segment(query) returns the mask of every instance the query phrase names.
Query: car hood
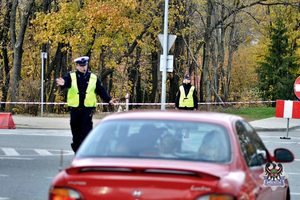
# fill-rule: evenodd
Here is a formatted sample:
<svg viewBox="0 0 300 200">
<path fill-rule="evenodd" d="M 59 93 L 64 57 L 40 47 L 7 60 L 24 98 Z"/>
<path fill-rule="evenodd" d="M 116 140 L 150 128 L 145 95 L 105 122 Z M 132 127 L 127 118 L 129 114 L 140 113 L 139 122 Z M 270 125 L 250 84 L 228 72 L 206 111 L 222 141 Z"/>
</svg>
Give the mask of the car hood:
<svg viewBox="0 0 300 200">
<path fill-rule="evenodd" d="M 73 160 L 71 167 L 67 169 L 64 178 L 64 184 L 77 190 L 87 199 L 94 199 L 98 198 L 111 199 L 151 199 L 164 200 L 171 199 L 175 200 L 194 199 L 204 194 L 216 192 L 225 192 L 217 190 L 220 179 L 228 174 L 229 169 L 229 165 L 198 162 L 185 161 L 138 159 L 89 159 L 77 159 Z"/>
</svg>

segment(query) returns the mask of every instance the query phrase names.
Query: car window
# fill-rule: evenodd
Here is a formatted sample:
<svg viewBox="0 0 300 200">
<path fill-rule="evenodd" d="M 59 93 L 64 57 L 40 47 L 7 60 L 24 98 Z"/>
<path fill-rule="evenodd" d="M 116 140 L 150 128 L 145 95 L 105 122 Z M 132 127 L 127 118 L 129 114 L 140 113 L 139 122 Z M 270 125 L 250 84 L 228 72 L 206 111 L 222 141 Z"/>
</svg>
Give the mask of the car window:
<svg viewBox="0 0 300 200">
<path fill-rule="evenodd" d="M 224 127 L 217 124 L 209 123 L 189 122 L 165 120 L 158 121 L 150 120 L 115 120 L 104 122 L 97 126 L 88 136 L 77 153 L 76 157 L 115 157 L 138 158 L 152 158 L 167 159 L 190 160 L 210 162 L 227 162 L 231 160 L 230 156 L 231 148 L 227 131 Z"/>
<path fill-rule="evenodd" d="M 236 124 L 236 130 L 240 144 L 241 150 L 244 156 L 246 162 L 249 167 L 260 166 L 266 163 L 267 161 L 267 151 L 262 141 L 255 131 L 251 125 L 244 121 L 237 121 Z"/>
</svg>

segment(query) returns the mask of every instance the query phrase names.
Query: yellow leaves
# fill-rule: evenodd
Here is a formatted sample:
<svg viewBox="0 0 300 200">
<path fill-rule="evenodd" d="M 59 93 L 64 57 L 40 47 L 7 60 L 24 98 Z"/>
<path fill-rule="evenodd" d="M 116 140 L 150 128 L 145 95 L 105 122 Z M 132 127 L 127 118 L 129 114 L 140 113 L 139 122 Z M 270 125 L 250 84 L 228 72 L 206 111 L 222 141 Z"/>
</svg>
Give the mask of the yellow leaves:
<svg viewBox="0 0 300 200">
<path fill-rule="evenodd" d="M 122 1 L 124 5 L 125 6 L 126 6 L 131 9 L 135 9 L 137 6 L 137 2 L 134 0 L 122 0 Z"/>
<path fill-rule="evenodd" d="M 35 25 L 36 31 L 35 40 L 40 42 L 45 43 L 49 41 L 56 43 L 63 42 L 67 42 L 70 37 L 76 33 L 76 26 L 80 26 L 81 25 L 77 23 L 76 16 L 78 9 L 77 5 L 73 3 L 61 3 L 60 6 L 60 12 L 46 14 L 42 13 L 37 13 L 36 19 L 31 22 Z"/>
<path fill-rule="evenodd" d="M 99 1 L 101 0 L 86 0 L 81 9 L 77 1 L 59 1 L 59 11 L 47 14 L 41 13 L 37 13 L 36 18 L 33 22 L 35 26 L 35 40 L 39 42 L 46 43 L 50 41 L 52 43 L 57 43 L 61 42 L 70 45 L 73 51 L 83 51 L 93 43 L 93 49 L 98 49 L 103 45 L 112 48 L 112 51 L 120 52 L 129 43 L 133 42 L 139 34 L 143 31 L 144 25 L 135 15 L 138 4 L 135 0 L 119 0 L 117 3 L 113 0 Z M 156 26 L 159 26 L 159 21 L 157 21 Z"/>
</svg>

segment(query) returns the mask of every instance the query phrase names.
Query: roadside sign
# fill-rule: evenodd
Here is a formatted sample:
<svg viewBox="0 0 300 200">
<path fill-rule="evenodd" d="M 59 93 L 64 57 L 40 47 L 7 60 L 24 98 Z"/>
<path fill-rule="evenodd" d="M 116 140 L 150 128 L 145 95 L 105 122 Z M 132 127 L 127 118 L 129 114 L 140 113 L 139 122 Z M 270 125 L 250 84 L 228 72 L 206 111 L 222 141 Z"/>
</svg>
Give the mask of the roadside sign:
<svg viewBox="0 0 300 200">
<path fill-rule="evenodd" d="M 169 72 L 173 72 L 173 64 L 174 56 L 172 55 L 168 55 L 167 60 L 167 64 L 166 71 Z M 164 67 L 165 67 L 164 64 L 163 60 L 164 58 L 162 54 L 160 57 L 160 71 L 163 71 Z"/>
<path fill-rule="evenodd" d="M 41 57 L 42 59 L 46 59 L 47 57 L 47 52 L 41 52 Z"/>
<path fill-rule="evenodd" d="M 175 35 L 170 35 L 169 33 L 168 38 L 168 48 L 167 52 L 169 52 L 170 48 L 171 48 L 175 41 L 177 36 Z M 159 34 L 158 37 L 160 42 L 162 46 L 162 48 L 164 48 L 163 45 L 164 36 L 163 34 Z"/>
<path fill-rule="evenodd" d="M 295 80 L 294 85 L 294 92 L 298 99 L 300 99 L 300 76 Z"/>
</svg>

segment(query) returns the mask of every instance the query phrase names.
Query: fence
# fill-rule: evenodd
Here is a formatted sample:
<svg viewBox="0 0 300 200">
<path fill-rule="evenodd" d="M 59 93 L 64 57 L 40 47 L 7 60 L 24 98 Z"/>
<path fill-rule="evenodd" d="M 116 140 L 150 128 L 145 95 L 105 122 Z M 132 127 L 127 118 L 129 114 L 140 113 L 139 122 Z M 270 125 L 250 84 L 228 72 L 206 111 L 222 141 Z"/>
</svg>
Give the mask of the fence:
<svg viewBox="0 0 300 200">
<path fill-rule="evenodd" d="M 64 114 L 68 112 L 67 103 L 63 102 L 43 102 L 45 103 L 37 102 L 0 102 L 1 111 L 10 111 L 14 113 L 21 114 L 39 115 L 43 116 L 43 114 L 47 115 L 56 114 Z M 275 107 L 275 101 L 250 101 L 246 102 L 202 102 L 198 103 L 199 109 L 197 110 L 210 111 L 221 111 L 229 108 L 238 109 L 242 107 L 246 107 L 271 106 Z M 154 109 L 161 109 L 161 103 L 137 103 L 129 102 L 126 98 L 126 102 L 120 102 L 116 103 L 112 106 L 107 103 L 97 103 L 96 112 L 118 112 L 131 110 Z M 174 109 L 175 103 L 165 103 L 166 109 Z"/>
</svg>

